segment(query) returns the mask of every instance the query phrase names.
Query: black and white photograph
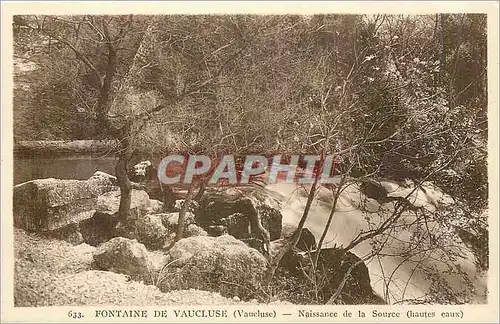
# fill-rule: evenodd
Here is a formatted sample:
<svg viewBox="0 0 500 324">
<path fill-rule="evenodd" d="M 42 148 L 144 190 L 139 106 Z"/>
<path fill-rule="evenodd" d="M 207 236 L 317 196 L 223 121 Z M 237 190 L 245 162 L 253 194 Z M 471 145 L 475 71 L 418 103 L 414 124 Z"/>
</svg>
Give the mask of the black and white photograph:
<svg viewBox="0 0 500 324">
<path fill-rule="evenodd" d="M 33 12 L 12 15 L 12 89 L 1 89 L 12 92 L 11 115 L 11 150 L 12 170 L 9 181 L 11 212 L 2 206 L 2 218 L 11 218 L 12 242 L 1 249 L 13 249 L 13 308 L 69 306 L 99 308 L 86 318 L 139 317 L 139 311 L 127 313 L 127 307 L 213 306 L 228 305 L 245 307 L 247 320 L 273 319 L 273 314 L 257 310 L 260 305 L 298 307 L 296 317 L 324 319 L 338 306 L 377 306 L 365 316 L 382 320 L 392 317 L 389 306 L 408 306 L 405 318 L 454 321 L 465 315 L 456 313 L 444 315 L 418 306 L 491 304 L 491 293 L 497 294 L 497 282 L 492 286 L 490 250 L 492 242 L 490 218 L 499 216 L 491 211 L 491 161 L 489 157 L 489 133 L 493 124 L 489 112 L 489 81 L 488 14 L 484 12 L 378 13 L 286 12 L 278 14 L 248 13 L 112 13 L 49 14 Z M 212 308 L 201 317 L 223 317 L 222 311 Z M 309 307 L 327 305 L 318 312 Z M 123 310 L 99 309 L 110 305 Z"/>
</svg>

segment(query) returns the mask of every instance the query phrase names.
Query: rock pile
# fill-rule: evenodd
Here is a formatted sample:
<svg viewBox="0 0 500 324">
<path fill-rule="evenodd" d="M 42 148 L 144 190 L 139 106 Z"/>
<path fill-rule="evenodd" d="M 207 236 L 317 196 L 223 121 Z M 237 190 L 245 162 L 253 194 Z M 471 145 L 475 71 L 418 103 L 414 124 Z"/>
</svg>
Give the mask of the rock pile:
<svg viewBox="0 0 500 324">
<path fill-rule="evenodd" d="M 85 246 L 92 249 L 90 261 L 83 270 L 90 276 L 103 277 L 103 270 L 125 276 L 131 280 L 156 285 L 164 292 L 175 290 L 198 289 L 221 293 L 226 297 L 248 300 L 257 298 L 268 264 L 268 257 L 274 256 L 293 233 L 294 228 L 283 228 L 281 213 L 266 195 L 234 194 L 237 190 L 207 191 L 199 203 L 193 203 L 186 213 L 184 237 L 176 241 L 180 211 L 166 213 L 162 203 L 149 197 L 145 190 L 132 189 L 129 221 L 126 228 L 119 226 L 118 215 L 120 200 L 120 191 L 116 185 L 116 178 L 103 172 L 97 172 L 87 180 L 69 180 L 49 179 L 33 180 L 14 187 L 14 223 L 16 227 L 46 238 L 66 241 L 77 247 Z M 292 290 L 299 288 L 310 268 L 311 260 L 319 252 L 319 269 L 323 269 L 326 282 L 318 292 L 325 302 L 330 298 L 351 265 L 356 264 L 347 281 L 346 288 L 351 299 L 343 298 L 344 303 L 355 303 L 372 294 L 367 267 L 354 254 L 338 249 L 317 249 L 315 237 L 309 230 L 303 229 L 296 247 L 287 253 L 280 263 L 280 271 L 285 271 Z M 22 250 L 18 256 L 25 267 L 30 268 L 34 259 L 32 254 L 22 257 Z M 40 274 L 41 278 L 50 277 L 50 271 L 43 270 Z M 58 276 L 57 280 L 69 280 L 65 272 L 65 278 Z"/>
</svg>

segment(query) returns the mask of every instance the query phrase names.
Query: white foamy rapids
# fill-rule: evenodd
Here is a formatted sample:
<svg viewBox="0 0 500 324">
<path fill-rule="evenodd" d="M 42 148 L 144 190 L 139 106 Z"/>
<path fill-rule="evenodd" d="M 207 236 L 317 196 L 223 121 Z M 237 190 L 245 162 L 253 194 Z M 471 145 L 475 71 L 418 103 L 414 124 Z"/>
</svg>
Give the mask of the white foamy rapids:
<svg viewBox="0 0 500 324">
<path fill-rule="evenodd" d="M 430 287 L 430 281 L 421 269 L 431 266 L 437 267 L 439 273 L 449 269 L 445 263 L 448 257 L 441 251 L 434 249 L 406 259 L 401 256 L 387 256 L 371 259 L 367 264 L 370 274 L 372 286 L 375 292 L 384 298 L 390 303 L 404 303 L 409 300 L 422 298 L 428 291 Z M 347 246 L 361 230 L 369 230 L 369 222 L 377 223 L 381 219 L 377 212 L 381 206 L 376 200 L 366 198 L 356 185 L 351 185 L 342 193 L 332 222 L 326 237 L 323 247 L 330 247 L 336 245 Z M 266 187 L 273 195 L 280 198 L 284 225 L 296 226 L 301 218 L 307 199 L 307 192 L 295 184 L 283 183 L 275 183 Z M 477 290 L 476 297 L 472 302 L 479 303 L 485 303 L 486 288 L 487 280 L 486 275 L 477 270 L 474 262 L 475 258 L 473 253 L 463 242 L 459 242 L 454 248 L 461 253 L 463 257 L 451 262 L 465 271 Z M 332 206 L 333 196 L 330 190 L 322 188 L 315 198 L 305 225 L 315 236 L 319 240 L 327 221 Z M 424 206 L 430 210 L 434 210 L 438 204 L 451 204 L 453 200 L 429 183 L 423 186 L 423 190 L 416 190 L 408 199 L 417 207 Z M 399 242 L 407 242 L 415 232 L 412 226 L 406 226 L 397 231 L 394 238 L 388 242 L 382 252 L 386 253 L 397 252 Z M 446 279 L 454 292 L 458 293 L 464 289 L 466 284 L 464 279 L 458 274 L 445 274 L 441 273 L 440 277 Z M 402 187 L 392 182 L 385 182 L 381 184 L 389 191 L 389 196 L 395 196 L 404 197 L 411 193 L 412 188 Z M 361 258 L 368 255 L 372 252 L 371 240 L 366 240 L 351 251 Z M 409 212 L 400 217 L 399 224 L 408 225 L 415 219 L 415 215 Z M 430 232 L 439 231 L 439 225 L 430 221 L 427 225 Z M 369 212 L 361 212 L 362 207 Z"/>
</svg>

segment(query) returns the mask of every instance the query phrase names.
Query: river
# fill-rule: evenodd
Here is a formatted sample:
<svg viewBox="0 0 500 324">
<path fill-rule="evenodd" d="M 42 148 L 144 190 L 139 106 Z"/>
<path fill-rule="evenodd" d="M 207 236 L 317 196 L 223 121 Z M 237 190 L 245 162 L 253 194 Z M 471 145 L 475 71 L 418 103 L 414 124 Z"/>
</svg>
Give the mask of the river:
<svg viewBox="0 0 500 324">
<path fill-rule="evenodd" d="M 443 274 L 447 270 L 441 251 L 430 251 L 420 256 L 407 259 L 400 256 L 389 256 L 373 258 L 367 263 L 374 291 L 391 303 L 420 298 L 428 292 L 431 285 L 423 268 L 434 267 L 442 272 L 441 277 L 449 283 L 457 294 L 467 285 L 459 275 L 452 273 Z M 44 178 L 77 179 L 87 179 L 97 170 L 113 174 L 116 161 L 115 157 L 63 156 L 64 157 L 14 158 L 14 183 L 16 184 L 34 179 Z M 369 229 L 367 215 L 375 223 L 378 216 L 377 210 L 380 206 L 375 202 L 365 203 L 364 207 L 372 210 L 368 213 L 361 208 L 362 193 L 354 186 L 343 193 L 325 241 L 327 246 L 340 245 L 346 246 L 360 231 Z M 297 224 L 303 212 L 307 198 L 294 184 L 278 183 L 267 185 L 266 189 L 281 200 L 283 222 L 292 226 Z M 457 246 L 464 256 L 453 262 L 467 273 L 469 279 L 477 289 L 474 303 L 486 303 L 487 279 L 485 274 L 478 272 L 474 263 L 474 254 L 465 244 L 459 242 Z M 329 194 L 323 191 L 315 199 L 305 226 L 319 239 L 330 213 L 332 199 Z M 413 195 L 416 205 L 432 208 L 443 195 L 438 191 L 429 190 L 423 191 L 419 190 Z M 400 230 L 391 240 L 383 252 L 393 252 L 398 241 L 406 241 L 412 237 L 413 229 L 407 226 Z M 372 240 L 367 240 L 354 248 L 353 252 L 360 257 L 367 255 L 372 251 Z M 401 218 L 401 222 L 411 223 L 413 215 L 409 214 Z M 393 191 L 395 195 L 404 196 L 406 192 Z M 395 185 L 388 182 L 388 186 Z"/>
<path fill-rule="evenodd" d="M 79 155 L 77 156 L 43 157 L 19 157 L 15 156 L 13 165 L 14 173 L 14 184 L 18 184 L 24 182 L 35 179 L 49 178 L 70 179 L 77 179 L 81 180 L 90 178 L 97 170 L 102 171 L 110 174 L 114 174 L 114 170 L 117 159 L 114 157 L 94 157 Z"/>
<path fill-rule="evenodd" d="M 453 263 L 456 270 L 459 266 L 466 273 L 468 278 L 477 290 L 473 298 L 472 303 L 486 303 L 487 285 L 487 276 L 476 269 L 473 252 L 462 242 L 456 242 L 454 248 L 463 255 L 452 262 L 439 248 L 417 254 L 410 259 L 396 254 L 403 242 L 410 242 L 415 229 L 411 226 L 404 226 L 412 223 L 416 218 L 412 213 L 403 214 L 399 223 L 404 225 L 398 230 L 394 231 L 381 253 L 398 255 L 371 258 L 367 263 L 373 288 L 376 293 L 390 303 L 404 303 L 416 299 L 420 299 L 429 291 L 430 283 L 425 269 L 435 266 L 439 277 L 447 282 L 452 289 L 452 293 L 459 294 L 468 284 L 458 273 L 449 270 L 448 265 Z M 378 213 L 379 204 L 374 201 L 366 201 L 357 186 L 348 187 L 342 194 L 325 240 L 327 246 L 346 246 L 362 231 L 371 229 L 370 224 L 375 224 L 380 221 Z M 296 184 L 277 183 L 266 187 L 277 197 L 281 197 L 282 205 L 283 222 L 290 225 L 298 224 L 304 210 L 307 198 L 303 190 L 298 190 Z M 315 236 L 318 241 L 325 226 L 330 213 L 333 199 L 332 194 L 323 188 L 316 196 L 305 225 Z M 414 205 L 421 206 L 433 210 L 435 203 L 446 197 L 440 192 L 426 188 L 425 192 L 419 189 L 412 195 Z M 352 251 L 359 257 L 363 258 L 371 253 L 373 240 L 368 240 L 355 247 Z M 403 197 L 407 195 L 409 189 L 404 190 L 393 190 L 391 195 Z M 438 224 L 429 222 L 430 230 L 437 234 L 440 230 Z M 395 188 L 395 184 L 387 181 L 386 186 Z"/>
</svg>

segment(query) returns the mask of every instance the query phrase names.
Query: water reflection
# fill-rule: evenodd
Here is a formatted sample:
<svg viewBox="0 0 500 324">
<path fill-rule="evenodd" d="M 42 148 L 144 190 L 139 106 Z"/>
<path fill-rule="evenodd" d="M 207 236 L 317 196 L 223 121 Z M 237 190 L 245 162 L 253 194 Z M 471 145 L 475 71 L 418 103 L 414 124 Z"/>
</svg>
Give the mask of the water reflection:
<svg viewBox="0 0 500 324">
<path fill-rule="evenodd" d="M 117 159 L 113 157 L 76 156 L 46 157 L 16 157 L 14 159 L 14 184 L 18 184 L 24 182 L 35 179 L 51 178 L 68 179 L 87 179 L 94 174 L 95 171 L 102 171 L 110 174 L 114 174 L 114 170 Z"/>
</svg>

